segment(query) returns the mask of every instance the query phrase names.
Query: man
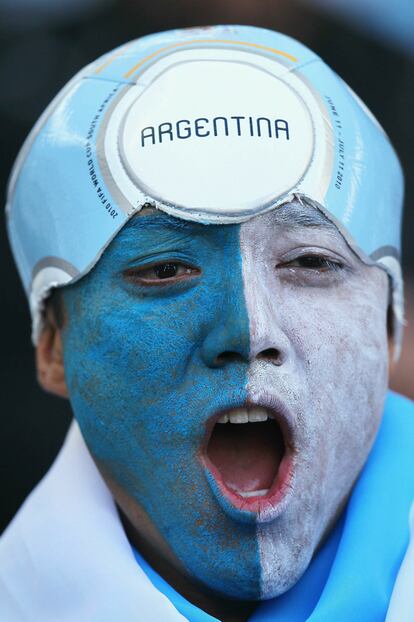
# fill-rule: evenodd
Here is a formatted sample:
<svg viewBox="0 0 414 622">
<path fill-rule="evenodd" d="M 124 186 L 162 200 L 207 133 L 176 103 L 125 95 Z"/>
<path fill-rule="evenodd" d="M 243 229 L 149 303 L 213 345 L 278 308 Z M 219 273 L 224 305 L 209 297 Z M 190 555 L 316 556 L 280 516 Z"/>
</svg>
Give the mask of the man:
<svg viewBox="0 0 414 622">
<path fill-rule="evenodd" d="M 413 405 L 396 395 L 386 396 L 389 363 L 398 353 L 402 315 L 402 286 L 399 259 L 399 224 L 403 182 L 398 161 L 383 131 L 350 89 L 307 48 L 277 33 L 245 27 L 216 27 L 155 35 L 128 44 L 86 68 L 68 84 L 39 121 L 20 154 L 10 182 L 8 218 L 11 243 L 30 298 L 40 384 L 47 390 L 70 399 L 76 421 L 54 466 L 23 507 L 2 539 L 0 575 L 0 611 L 6 620 L 296 620 L 412 620 L 413 604 L 408 585 L 413 564 L 407 519 L 414 496 Z"/>
</svg>

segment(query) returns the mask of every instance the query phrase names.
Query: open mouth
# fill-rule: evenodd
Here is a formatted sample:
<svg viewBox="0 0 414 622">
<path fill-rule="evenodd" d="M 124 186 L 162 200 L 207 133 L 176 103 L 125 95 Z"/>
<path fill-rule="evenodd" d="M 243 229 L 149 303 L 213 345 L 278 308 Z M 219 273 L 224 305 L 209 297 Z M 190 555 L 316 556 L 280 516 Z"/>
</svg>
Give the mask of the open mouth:
<svg viewBox="0 0 414 622">
<path fill-rule="evenodd" d="M 225 496 L 232 506 L 242 510 L 263 513 L 263 511 L 274 513 L 289 489 L 292 469 L 292 454 L 288 441 L 289 433 L 284 422 L 279 415 L 269 408 L 255 405 L 231 409 L 223 412 L 213 419 L 210 435 L 204 451 L 204 464 L 213 477 L 221 493 Z"/>
</svg>

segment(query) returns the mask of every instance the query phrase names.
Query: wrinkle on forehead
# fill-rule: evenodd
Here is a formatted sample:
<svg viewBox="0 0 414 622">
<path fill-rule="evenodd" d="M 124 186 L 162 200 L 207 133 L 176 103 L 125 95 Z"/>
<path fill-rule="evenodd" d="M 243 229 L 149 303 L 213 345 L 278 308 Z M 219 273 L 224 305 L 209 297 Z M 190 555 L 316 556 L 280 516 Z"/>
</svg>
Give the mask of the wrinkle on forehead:
<svg viewBox="0 0 414 622">
<path fill-rule="evenodd" d="M 315 204 L 305 198 L 292 200 L 277 207 L 263 215 L 258 215 L 267 217 L 272 224 L 276 226 L 297 227 L 309 227 L 313 228 L 317 227 L 340 233 L 335 224 L 329 220 Z M 146 205 L 131 219 L 130 224 L 140 228 L 146 226 L 164 226 L 170 228 L 186 230 L 197 229 L 207 227 L 218 226 L 210 223 L 204 224 L 190 221 L 170 215 L 150 205 Z M 141 220 L 144 216 L 146 220 Z"/>
<path fill-rule="evenodd" d="M 192 221 L 188 221 L 183 219 L 172 216 L 154 207 L 145 207 L 139 212 L 135 214 L 127 224 L 128 227 L 142 230 L 152 228 L 167 228 L 185 232 L 187 234 L 192 232 L 190 231 L 198 231 L 203 230 L 206 225 Z"/>
<path fill-rule="evenodd" d="M 284 204 L 270 212 L 269 217 L 273 225 L 289 227 L 301 227 L 322 228 L 339 234 L 337 227 L 312 203 L 312 204 L 303 199 L 302 201 L 296 200 Z"/>
</svg>

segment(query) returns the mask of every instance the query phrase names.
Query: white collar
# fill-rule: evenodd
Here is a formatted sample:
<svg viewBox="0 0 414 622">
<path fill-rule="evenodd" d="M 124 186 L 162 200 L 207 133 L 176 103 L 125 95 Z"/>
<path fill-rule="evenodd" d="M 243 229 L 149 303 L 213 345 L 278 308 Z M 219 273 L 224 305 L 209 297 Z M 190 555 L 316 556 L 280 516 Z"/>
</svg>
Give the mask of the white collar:
<svg viewBox="0 0 414 622">
<path fill-rule="evenodd" d="M 0 540 L 0 619 L 10 622 L 32 621 L 53 622 L 59 621 L 96 622 L 129 622 L 137 618 L 149 622 L 182 622 L 186 619 L 175 609 L 168 599 L 155 588 L 138 565 L 124 532 L 113 500 L 86 447 L 77 424 L 73 422 L 62 449 L 53 465 L 45 477 L 30 495 Z"/>
</svg>

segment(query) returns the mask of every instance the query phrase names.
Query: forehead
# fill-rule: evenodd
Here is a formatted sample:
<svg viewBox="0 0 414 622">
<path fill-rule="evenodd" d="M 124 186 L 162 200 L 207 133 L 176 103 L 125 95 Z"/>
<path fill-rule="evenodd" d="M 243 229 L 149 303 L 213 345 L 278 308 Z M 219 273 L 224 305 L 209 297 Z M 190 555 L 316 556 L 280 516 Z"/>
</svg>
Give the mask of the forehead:
<svg viewBox="0 0 414 622">
<path fill-rule="evenodd" d="M 152 207 L 144 208 L 141 212 L 134 216 L 124 229 L 143 234 L 153 234 L 155 243 L 156 239 L 156 232 L 164 229 L 181 233 L 186 236 L 201 234 L 205 235 L 212 234 L 219 229 L 225 230 L 236 229 L 257 225 L 274 231 L 278 230 L 285 235 L 291 230 L 296 232 L 314 230 L 318 231 L 322 234 L 327 234 L 344 244 L 347 244 L 335 225 L 315 206 L 298 201 L 294 201 L 275 208 L 267 213 L 255 217 L 243 224 L 206 225 L 181 219 L 171 216 Z"/>
</svg>

